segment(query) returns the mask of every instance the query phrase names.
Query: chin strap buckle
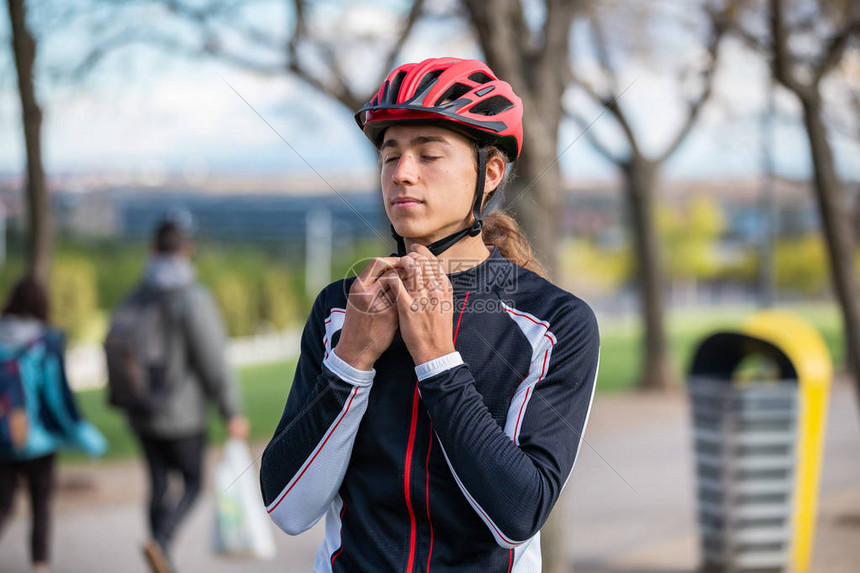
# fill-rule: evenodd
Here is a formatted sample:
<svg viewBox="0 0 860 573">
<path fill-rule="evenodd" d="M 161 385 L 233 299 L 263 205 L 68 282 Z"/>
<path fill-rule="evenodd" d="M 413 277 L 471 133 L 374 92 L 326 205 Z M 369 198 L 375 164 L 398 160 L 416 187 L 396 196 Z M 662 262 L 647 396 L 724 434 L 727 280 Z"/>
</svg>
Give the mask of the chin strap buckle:
<svg viewBox="0 0 860 573">
<path fill-rule="evenodd" d="M 482 232 L 483 222 L 482 218 L 477 218 L 473 223 L 469 230 L 468 234 L 473 237 L 477 236 Z"/>
</svg>

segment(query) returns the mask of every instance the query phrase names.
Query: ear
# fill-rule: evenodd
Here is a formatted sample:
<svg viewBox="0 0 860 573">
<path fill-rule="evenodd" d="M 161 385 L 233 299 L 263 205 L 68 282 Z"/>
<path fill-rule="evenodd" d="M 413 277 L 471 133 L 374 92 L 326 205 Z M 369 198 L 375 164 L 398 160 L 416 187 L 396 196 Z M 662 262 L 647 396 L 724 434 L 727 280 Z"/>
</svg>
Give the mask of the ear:
<svg viewBox="0 0 860 573">
<path fill-rule="evenodd" d="M 484 191 L 485 195 L 496 190 L 503 178 L 505 174 L 506 165 L 503 159 L 497 154 L 492 154 L 487 161 L 485 186 Z"/>
</svg>

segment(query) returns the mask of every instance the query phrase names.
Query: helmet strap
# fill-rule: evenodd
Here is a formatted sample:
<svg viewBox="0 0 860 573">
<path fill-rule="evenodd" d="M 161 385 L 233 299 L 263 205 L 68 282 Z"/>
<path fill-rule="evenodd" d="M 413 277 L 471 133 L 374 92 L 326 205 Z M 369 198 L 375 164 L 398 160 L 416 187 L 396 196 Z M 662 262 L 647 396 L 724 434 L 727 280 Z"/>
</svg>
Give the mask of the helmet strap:
<svg viewBox="0 0 860 573">
<path fill-rule="evenodd" d="M 475 194 L 471 212 L 473 220 L 470 226 L 453 233 L 428 245 L 427 248 L 434 256 L 438 256 L 468 235 L 474 237 L 480 234 L 482 230 L 483 221 L 481 217 L 481 208 L 486 180 L 486 169 L 488 158 L 488 150 L 485 146 L 478 149 L 477 165 L 477 178 Z M 406 256 L 405 240 L 397 234 L 392 224 L 391 232 L 397 243 L 397 256 Z"/>
<path fill-rule="evenodd" d="M 390 231 L 393 238 L 395 239 L 397 248 L 397 252 L 390 255 L 400 257 L 405 256 L 406 250 L 405 242 L 404 238 L 397 233 L 392 223 L 390 226 Z"/>
</svg>

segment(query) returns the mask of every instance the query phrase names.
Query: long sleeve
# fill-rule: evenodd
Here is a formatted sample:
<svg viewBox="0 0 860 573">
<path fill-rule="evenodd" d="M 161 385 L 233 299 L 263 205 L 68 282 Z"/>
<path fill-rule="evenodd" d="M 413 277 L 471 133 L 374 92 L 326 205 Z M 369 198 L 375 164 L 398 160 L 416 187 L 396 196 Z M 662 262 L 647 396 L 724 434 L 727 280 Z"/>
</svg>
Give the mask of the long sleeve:
<svg viewBox="0 0 860 573">
<path fill-rule="evenodd" d="M 597 376 L 599 341 L 596 320 L 586 304 L 569 304 L 556 313 L 551 326 L 528 315 L 511 311 L 512 320 L 525 322 L 531 333 L 533 349 L 529 373 L 514 393 L 504 429 L 494 420 L 475 387 L 471 369 L 482 366 L 462 364 L 444 369 L 419 370 L 419 390 L 454 478 L 467 500 L 489 529 L 500 547 L 515 547 L 534 536 L 545 522 L 572 470 L 587 422 Z"/>
<path fill-rule="evenodd" d="M 188 307 L 185 313 L 185 324 L 190 358 L 194 368 L 205 388 L 207 393 L 217 404 L 222 417 L 227 420 L 239 413 L 241 408 L 238 385 L 226 360 L 226 334 L 220 315 L 214 302 L 208 292 L 200 288 L 188 293 Z"/>
<path fill-rule="evenodd" d="M 359 371 L 338 358 L 332 350 L 332 335 L 340 329 L 344 315 L 344 309 L 325 309 L 325 290 L 317 299 L 302 335 L 300 358 L 283 414 L 273 437 L 262 457 L 260 477 L 264 502 L 272 520 L 287 533 L 294 535 L 309 529 L 321 518 L 332 502 L 342 482 L 348 466 L 357 430 L 366 409 L 375 371 Z"/>
<path fill-rule="evenodd" d="M 39 420 L 45 429 L 49 432 L 57 447 L 79 447 L 92 456 L 101 456 L 107 449 L 107 442 L 101 433 L 81 416 L 66 375 L 64 359 L 65 352 L 63 335 L 53 330 L 44 337 L 45 346 L 44 355 L 40 362 L 41 371 L 39 395 L 40 405 Z"/>
</svg>

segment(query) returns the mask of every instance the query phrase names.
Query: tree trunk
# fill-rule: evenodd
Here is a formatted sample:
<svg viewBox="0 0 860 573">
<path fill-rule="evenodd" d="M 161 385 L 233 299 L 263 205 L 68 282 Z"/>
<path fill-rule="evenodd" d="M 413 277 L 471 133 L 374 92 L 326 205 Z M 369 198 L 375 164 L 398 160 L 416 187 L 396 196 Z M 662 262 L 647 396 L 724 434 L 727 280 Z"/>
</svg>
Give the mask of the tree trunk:
<svg viewBox="0 0 860 573">
<path fill-rule="evenodd" d="M 815 183 L 815 194 L 827 244 L 833 286 L 842 312 L 845 340 L 845 360 L 847 369 L 853 376 L 858 388 L 858 398 L 860 398 L 860 307 L 858 303 L 857 278 L 855 272 L 852 233 L 850 227 L 850 210 L 836 173 L 834 160 L 822 114 L 822 102 L 818 93 L 802 99 L 804 121 L 812 155 Z"/>
<path fill-rule="evenodd" d="M 561 175 L 556 156 L 555 137 L 539 137 L 545 130 L 535 129 L 535 133 L 526 135 L 521 158 L 517 161 L 517 179 L 505 198 L 505 203 L 510 213 L 521 225 L 525 234 L 529 238 L 536 256 L 544 263 L 547 271 L 552 278 L 557 272 L 557 249 L 559 238 L 560 215 L 562 210 L 561 199 Z M 531 128 L 537 121 L 529 122 L 525 124 Z"/>
<path fill-rule="evenodd" d="M 550 277 L 556 276 L 558 265 L 558 251 L 560 221 L 562 206 L 561 171 L 557 160 L 558 146 L 558 128 L 561 116 L 561 97 L 564 89 L 550 71 L 544 70 L 540 74 L 535 70 L 530 75 L 531 93 L 536 94 L 533 98 L 524 100 L 524 138 L 522 154 L 517 163 L 517 184 L 508 195 L 510 211 L 523 227 L 536 255 L 543 263 Z M 562 495 L 556 503 L 556 507 L 541 530 L 542 573 L 568 573 L 572 570 L 568 562 L 569 526 L 564 510 L 565 501 Z"/>
<path fill-rule="evenodd" d="M 635 269 L 640 295 L 641 312 L 644 321 L 643 336 L 642 378 L 638 387 L 645 390 L 665 390 L 671 387 L 674 378 L 668 355 L 664 321 L 663 280 L 653 206 L 657 168 L 655 164 L 641 157 L 635 156 L 621 166 L 625 179 L 624 186 L 633 234 L 633 251 L 636 263 Z"/>
<path fill-rule="evenodd" d="M 562 97 L 566 88 L 565 71 L 569 67 L 570 29 L 575 11 L 579 8 L 580 1 L 548 0 L 543 3 L 546 19 L 540 31 L 529 29 L 521 0 L 462 0 L 488 66 L 504 80 L 508 82 L 522 99 L 524 108 L 524 138 L 522 154 L 517 163 L 518 177 L 505 197 L 505 208 L 517 219 L 551 277 L 557 269 L 557 248 L 560 217 L 561 176 L 557 160 L 559 125 L 562 114 Z"/>
<path fill-rule="evenodd" d="M 7 0 L 12 31 L 12 46 L 17 72 L 27 160 L 27 179 L 26 183 L 28 214 L 29 270 L 42 284 L 47 284 L 50 272 L 51 222 L 50 202 L 48 197 L 41 153 L 41 134 L 42 112 L 36 99 L 33 81 L 33 70 L 36 54 L 36 42 L 26 26 L 26 8 L 23 0 Z"/>
<path fill-rule="evenodd" d="M 855 249 L 856 249 L 860 240 L 860 185 L 854 191 L 854 200 L 852 220 L 852 227 L 851 231 L 852 235 L 852 243 Z"/>
</svg>

